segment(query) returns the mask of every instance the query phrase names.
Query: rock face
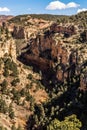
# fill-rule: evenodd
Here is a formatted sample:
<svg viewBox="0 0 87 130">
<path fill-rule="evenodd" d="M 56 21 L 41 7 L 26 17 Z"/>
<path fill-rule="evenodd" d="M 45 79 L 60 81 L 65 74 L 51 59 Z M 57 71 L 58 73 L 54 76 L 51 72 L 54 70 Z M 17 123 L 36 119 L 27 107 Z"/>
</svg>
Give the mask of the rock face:
<svg viewBox="0 0 87 130">
<path fill-rule="evenodd" d="M 12 33 L 12 34 L 15 39 L 25 39 L 26 40 L 31 38 L 29 37 L 35 37 L 38 33 L 39 32 L 40 32 L 49 27 L 52 22 L 41 19 L 33 18 L 30 16 L 25 17 L 27 18 L 23 17 L 18 19 L 19 23 L 18 24 L 16 23 L 17 24 L 13 23 L 14 22 L 10 23 L 9 31 L 10 29 Z M 14 24 L 14 26 L 12 25 Z"/>
<path fill-rule="evenodd" d="M 80 90 L 87 91 L 87 72 L 82 76 L 80 78 Z"/>
<path fill-rule="evenodd" d="M 30 39 L 28 46 L 28 48 L 27 52 L 23 53 L 22 55 L 24 58 L 26 62 L 27 63 L 32 64 L 36 67 L 40 69 L 43 73 L 49 73 L 48 75 L 50 76 L 50 72 L 55 73 L 54 70 L 54 68 L 56 69 L 56 73 L 57 74 L 53 74 L 54 76 L 55 77 L 56 77 L 58 81 L 62 81 L 63 79 L 63 70 L 67 64 L 69 59 L 67 50 L 63 47 L 62 46 L 63 42 L 62 44 L 59 40 L 59 42 L 54 39 L 54 32 L 53 34 L 52 30 L 48 30 L 50 31 L 47 31 L 43 34 L 39 35 L 38 34 L 36 38 L 34 38 Z M 61 67 L 62 65 L 62 69 L 58 70 L 56 67 L 59 63 Z M 66 77 L 68 77 L 67 75 Z"/>
<path fill-rule="evenodd" d="M 38 62 L 38 58 L 40 58 L 39 61 L 40 62 L 41 60 L 42 59 L 50 64 L 51 64 L 51 68 L 52 67 L 52 63 L 49 62 L 59 62 L 65 65 L 67 62 L 67 58 L 68 60 L 67 56 L 67 52 L 65 48 L 62 48 L 62 46 L 60 42 L 59 43 L 55 43 L 57 42 L 53 39 L 52 34 L 47 34 L 43 35 L 38 35 L 35 39 L 31 39 L 29 45 L 29 50 L 27 52 L 28 56 L 29 54 L 28 59 L 32 59 L 32 61 L 35 60 L 36 58 L 34 59 L 34 57 L 38 57 L 37 58 L 37 62 Z M 31 56 L 32 54 L 32 58 L 30 58 Z M 39 67 L 41 64 L 42 63 L 40 63 Z M 36 61 L 35 62 L 37 65 Z M 46 65 L 47 67 L 47 64 Z"/>
<path fill-rule="evenodd" d="M 64 34 L 64 37 L 70 37 L 72 35 L 76 34 L 76 28 L 73 26 L 64 27 L 60 26 L 55 23 L 51 25 L 53 26 L 50 27 L 50 31 L 51 31 L 55 33 L 60 33 Z"/>
<path fill-rule="evenodd" d="M 65 29 L 64 31 L 65 28 L 61 28 L 60 30 L 62 31 L 58 31 L 59 27 L 57 29 L 51 26 L 50 29 L 42 34 L 36 36 L 36 38 L 31 38 L 27 46 L 27 50 L 26 52 L 22 54 L 23 59 L 24 57 L 25 62 L 30 64 L 37 68 L 38 68 L 45 74 L 51 76 L 52 80 L 54 78 L 59 82 L 64 82 L 65 78 L 67 80 L 72 78 L 77 72 L 78 64 L 78 58 L 79 60 L 78 51 L 76 50 L 72 50 L 70 54 L 67 51 L 63 46 L 63 45 L 64 44 L 59 41 L 55 40 L 54 36 L 56 33 L 60 33 L 60 32 L 64 33 Z M 73 29 L 70 30 L 72 30 L 72 33 L 69 34 L 72 35 L 76 32 L 74 32 L 73 34 Z"/>
<path fill-rule="evenodd" d="M 48 69 L 49 71 L 52 66 L 52 62 L 53 63 L 51 60 L 43 59 L 43 58 L 31 55 L 29 55 L 25 54 L 24 56 L 27 61 L 25 62 L 29 63 L 29 62 L 33 64 L 33 66 L 34 64 L 36 68 L 37 67 L 43 72 L 47 71 Z"/>
<path fill-rule="evenodd" d="M 11 19 L 12 18 L 14 17 L 9 15 L 8 16 L 4 15 L 0 15 L 0 24 L 1 26 L 3 22 L 7 22 L 6 21 Z"/>
<path fill-rule="evenodd" d="M 18 27 L 14 26 L 13 33 L 12 31 L 12 36 L 16 39 L 24 39 L 25 37 L 24 28 L 20 26 Z"/>
<path fill-rule="evenodd" d="M 66 60 L 67 58 L 67 50 L 64 48 L 62 48 L 62 44 L 59 40 L 59 42 L 56 42 L 53 38 L 53 34 L 49 33 L 44 35 L 39 35 L 34 39 L 32 39 L 29 46 L 30 46 L 30 50 L 28 51 L 31 51 L 32 54 L 35 55 L 48 59 L 48 60 L 59 61 L 59 59 L 60 59 L 62 63 L 67 62 Z M 64 60 L 65 58 L 65 62 Z"/>
<path fill-rule="evenodd" d="M 9 39 L 11 40 L 7 40 L 6 42 L 1 42 L 0 45 L 0 58 L 3 58 L 5 56 L 9 56 L 13 59 L 12 60 L 16 62 L 16 47 L 15 43 L 13 39 Z"/>
<path fill-rule="evenodd" d="M 86 30 L 80 34 L 81 40 L 82 42 L 86 42 L 87 40 L 87 30 Z"/>
</svg>

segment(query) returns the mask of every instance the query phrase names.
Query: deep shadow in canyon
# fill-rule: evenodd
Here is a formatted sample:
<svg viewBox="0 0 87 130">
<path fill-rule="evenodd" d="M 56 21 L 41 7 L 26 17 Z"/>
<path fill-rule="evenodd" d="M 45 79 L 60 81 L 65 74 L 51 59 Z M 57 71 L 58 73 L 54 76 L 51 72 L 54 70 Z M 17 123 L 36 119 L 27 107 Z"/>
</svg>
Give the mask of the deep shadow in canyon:
<svg viewBox="0 0 87 130">
<path fill-rule="evenodd" d="M 56 106 L 59 106 L 59 109 L 54 111 L 54 115 L 50 117 L 52 121 L 54 118 L 58 118 L 59 120 L 63 120 L 65 116 L 71 115 L 72 114 L 76 114 L 79 119 L 81 119 L 81 121 L 84 122 L 81 118 L 81 116 L 83 113 L 87 113 L 86 109 L 85 111 L 86 105 L 83 101 L 84 94 L 86 93 L 87 87 L 87 81 L 86 79 L 87 75 L 85 72 L 83 78 L 81 75 L 83 71 L 83 70 L 87 65 L 87 61 L 85 61 L 81 64 L 79 66 L 78 61 L 79 57 L 78 52 L 78 50 L 73 49 L 69 55 L 66 49 L 67 48 L 62 47 L 63 42 L 62 44 L 59 40 L 57 43 L 53 37 L 55 33 L 64 33 L 63 28 L 59 28 L 59 26 L 56 30 L 56 25 L 53 25 L 50 30 L 41 35 L 37 35 L 36 38 L 32 39 L 32 37 L 29 42 L 25 48 L 22 49 L 27 51 L 22 52 L 18 59 L 19 60 L 24 64 L 29 66 L 33 66 L 33 71 L 41 74 L 41 81 L 45 88 L 45 90 L 48 89 L 48 93 L 50 94 L 53 93 L 53 89 L 55 89 L 55 94 L 58 94 L 62 88 L 63 93 L 59 96 L 56 96 L 56 98 L 52 98 L 50 102 L 46 102 L 48 103 L 42 105 L 45 113 L 45 115 L 49 120 L 50 116 L 50 112 L 52 107 L 56 108 Z M 37 115 L 39 121 L 40 119 L 40 110 L 36 103 L 34 107 L 35 108 L 34 113 L 34 114 L 30 116 L 28 121 L 27 124 L 27 130 L 44 130 L 49 123 L 48 122 L 43 125 L 41 124 L 37 126 L 39 127 L 35 127 L 36 122 L 35 121 L 34 116 Z M 69 37 L 70 36 L 74 34 L 69 32 L 70 33 Z M 45 111 L 46 107 L 48 110 L 48 112 Z M 67 87 L 67 89 L 65 92 L 65 87 Z M 81 97 L 78 96 L 81 94 Z M 58 111 L 58 114 L 55 113 Z"/>
</svg>

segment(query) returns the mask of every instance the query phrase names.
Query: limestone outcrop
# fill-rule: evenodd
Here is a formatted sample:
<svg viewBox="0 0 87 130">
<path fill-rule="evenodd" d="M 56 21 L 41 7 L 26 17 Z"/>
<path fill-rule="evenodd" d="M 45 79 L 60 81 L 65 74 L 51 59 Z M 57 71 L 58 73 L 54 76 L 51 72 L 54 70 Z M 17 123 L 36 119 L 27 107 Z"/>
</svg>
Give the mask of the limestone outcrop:
<svg viewBox="0 0 87 130">
<path fill-rule="evenodd" d="M 9 40 L 2 42 L 1 40 L 0 45 L 0 58 L 2 58 L 6 56 L 10 56 L 12 59 L 12 60 L 16 62 L 16 47 L 15 43 L 13 39 L 9 39 Z"/>
</svg>

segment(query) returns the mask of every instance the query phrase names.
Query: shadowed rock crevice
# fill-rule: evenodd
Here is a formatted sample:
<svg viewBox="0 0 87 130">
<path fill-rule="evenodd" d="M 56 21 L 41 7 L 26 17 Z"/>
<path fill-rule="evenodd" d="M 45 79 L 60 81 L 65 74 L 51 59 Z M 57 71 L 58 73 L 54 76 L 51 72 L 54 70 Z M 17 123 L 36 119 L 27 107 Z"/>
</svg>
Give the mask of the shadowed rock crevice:
<svg viewBox="0 0 87 130">
<path fill-rule="evenodd" d="M 60 84 L 64 82 L 65 80 L 69 82 L 74 76 L 74 75 L 78 75 L 80 74 L 79 70 L 80 72 L 81 65 L 79 68 L 78 61 L 79 57 L 78 52 L 78 50 L 71 50 L 70 54 L 68 54 L 68 52 L 64 46 L 63 48 L 63 42 L 57 41 L 55 40 L 54 35 L 57 33 L 63 33 L 70 29 L 72 32 L 73 33 L 69 35 L 73 35 L 75 32 L 75 28 L 73 27 L 68 27 L 69 29 L 64 28 L 66 27 L 60 27 L 56 24 L 54 24 L 49 28 L 51 29 L 46 31 L 42 34 L 40 34 L 35 37 L 37 38 L 32 38 L 30 39 L 28 45 L 23 49 L 25 50 L 21 55 L 19 58 L 19 60 L 21 60 L 25 64 L 33 66 L 34 70 L 35 71 L 40 72 L 41 70 L 42 76 L 42 82 L 43 82 L 45 86 L 52 86 L 58 83 Z M 84 64 L 83 65 L 84 67 Z"/>
</svg>

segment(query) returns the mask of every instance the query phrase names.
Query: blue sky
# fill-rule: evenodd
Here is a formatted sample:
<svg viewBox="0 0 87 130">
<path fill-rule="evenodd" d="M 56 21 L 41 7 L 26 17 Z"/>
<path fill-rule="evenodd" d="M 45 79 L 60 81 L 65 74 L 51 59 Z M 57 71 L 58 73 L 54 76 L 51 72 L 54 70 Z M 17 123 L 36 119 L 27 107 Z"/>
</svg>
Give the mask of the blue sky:
<svg viewBox="0 0 87 130">
<path fill-rule="evenodd" d="M 52 14 L 65 15 L 69 15 L 76 14 L 78 12 L 87 10 L 87 0 L 78 0 L 80 1 L 76 0 L 0 0 L 0 14 L 11 15 L 27 14 L 35 13 L 38 14 Z"/>
</svg>

